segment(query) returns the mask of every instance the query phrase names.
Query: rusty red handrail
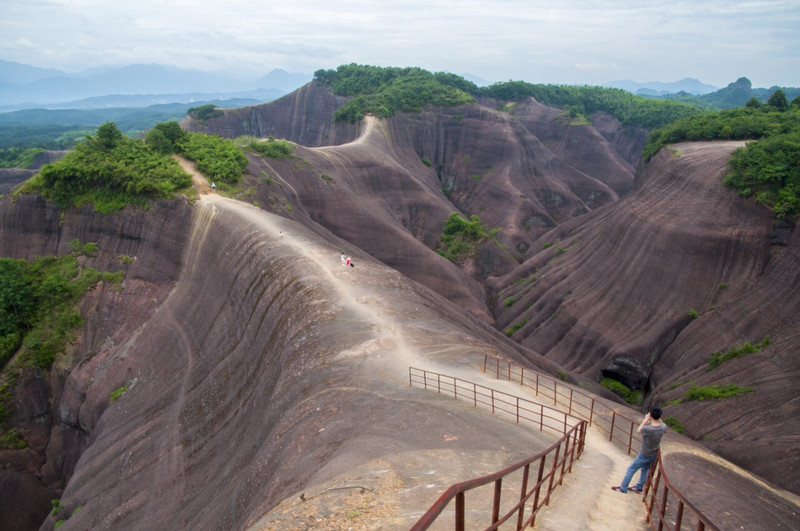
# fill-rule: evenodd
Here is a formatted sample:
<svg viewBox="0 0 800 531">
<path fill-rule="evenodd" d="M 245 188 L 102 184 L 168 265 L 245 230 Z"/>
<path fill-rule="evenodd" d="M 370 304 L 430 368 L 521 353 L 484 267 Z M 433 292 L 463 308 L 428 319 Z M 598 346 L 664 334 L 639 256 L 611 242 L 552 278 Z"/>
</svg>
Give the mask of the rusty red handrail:
<svg viewBox="0 0 800 531">
<path fill-rule="evenodd" d="M 669 482 L 663 463 L 660 451 L 651 468 L 645 487 L 643 499 L 647 510 L 646 520 L 653 530 L 680 531 L 685 522 L 683 517 L 687 516 L 693 521 L 689 523 L 696 531 L 719 531 L 718 527 L 711 522 L 702 512 L 693 505 L 674 487 Z M 671 493 L 677 502 L 675 503 L 668 499 Z M 688 507 L 688 516 L 685 512 Z"/>
<path fill-rule="evenodd" d="M 512 395 L 454 377 L 420 369 L 409 367 L 409 383 L 412 387 L 416 384 L 426 389 L 434 389 L 439 393 L 445 393 L 455 398 L 470 399 L 474 406 L 490 406 L 493 413 L 513 414 L 507 407 L 512 404 L 517 408 L 513 415 L 518 423 L 522 420 L 536 421 L 526 415 L 539 407 L 539 429 L 546 427 L 563 434 L 554 444 L 542 452 L 493 474 L 459 483 L 449 487 L 411 529 L 415 531 L 426 530 L 455 498 L 455 530 L 462 531 L 465 527 L 466 493 L 477 488 L 494 483 L 494 493 L 492 502 L 491 523 L 486 529 L 497 529 L 516 514 L 516 530 L 534 524 L 536 515 L 542 506 L 549 504 L 551 492 L 562 483 L 564 474 L 572 472 L 572 463 L 580 457 L 584 448 L 587 422 L 544 405 L 531 402 Z M 502 480 L 520 471 L 522 475 L 519 501 L 501 516 Z M 553 426 L 545 426 L 545 419 L 557 419 L 551 415 L 563 416 L 563 420 L 558 429 Z M 538 461 L 538 466 L 533 465 L 538 471 L 534 485 L 529 488 L 531 465 Z M 525 507 L 533 497 L 530 515 L 525 519 Z M 552 455 L 549 472 L 545 473 L 546 460 Z M 572 420 L 575 424 L 568 427 L 567 420 Z M 545 416 L 545 408 L 551 414 Z"/>
<path fill-rule="evenodd" d="M 636 431 L 639 423 L 618 412 L 600 399 L 590 394 L 574 388 L 557 379 L 526 368 L 509 360 L 487 353 L 484 358 L 483 372 L 490 374 L 494 372 L 496 378 L 508 380 L 529 388 L 538 396 L 542 395 L 553 401 L 554 405 L 566 408 L 568 414 L 588 421 L 590 425 L 596 426 L 608 435 L 610 441 L 615 442 L 627 450 L 628 455 L 634 452 L 641 441 L 641 437 Z"/>
<path fill-rule="evenodd" d="M 609 435 L 609 440 L 621 445 L 630 454 L 634 449 L 634 443 L 639 443 L 641 439 L 636 431 L 637 422 L 617 412 L 597 398 L 581 391 L 572 388 L 554 378 L 539 373 L 531 369 L 527 369 L 515 363 L 491 354 L 485 354 L 484 365 L 484 373 L 492 360 L 496 377 L 518 382 L 522 385 L 530 388 L 539 396 L 541 387 L 549 394 L 549 390 L 541 382 L 551 382 L 553 389 L 553 400 L 556 405 L 560 404 L 568 410 L 569 414 L 586 420 Z M 660 451 L 649 475 L 643 498 L 647 506 L 647 521 L 652 529 L 672 531 L 680 531 L 687 508 L 697 531 L 712 530 L 719 530 L 702 512 L 695 507 L 676 489 L 668 482 Z M 574 399 L 577 396 L 589 401 L 589 406 Z M 670 506 L 669 499 L 671 493 L 678 502 Z M 612 421 L 605 425 L 602 419 L 606 419 L 610 412 Z M 558 392 L 558 387 L 568 389 L 570 393 Z M 621 429 L 614 429 L 620 423 Z M 662 500 L 656 501 L 659 494 Z M 650 501 L 646 500 L 650 492 Z M 583 407 L 587 412 L 580 411 Z"/>
</svg>

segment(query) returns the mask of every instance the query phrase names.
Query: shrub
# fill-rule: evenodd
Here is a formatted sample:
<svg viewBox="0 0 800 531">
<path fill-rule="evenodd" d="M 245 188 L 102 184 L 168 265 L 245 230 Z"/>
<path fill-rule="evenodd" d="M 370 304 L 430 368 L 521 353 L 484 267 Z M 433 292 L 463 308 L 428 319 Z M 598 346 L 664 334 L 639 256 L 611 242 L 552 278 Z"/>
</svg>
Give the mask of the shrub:
<svg viewBox="0 0 800 531">
<path fill-rule="evenodd" d="M 188 133 L 185 140 L 180 143 L 178 147 L 184 155 L 194 161 L 198 170 L 212 180 L 232 184 L 238 183 L 248 163 L 247 158 L 242 151 L 232 140 L 222 138 L 216 135 L 206 135 L 202 133 Z"/>
<path fill-rule="evenodd" d="M 605 377 L 600 381 L 601 385 L 623 398 L 627 402 L 631 404 L 640 405 L 643 403 L 643 393 L 639 390 L 633 390 L 622 383 L 610 377 Z"/>
<path fill-rule="evenodd" d="M 443 225 L 443 232 L 440 238 L 440 244 L 437 252 L 452 261 L 456 262 L 475 253 L 478 245 L 498 232 L 499 229 L 488 230 L 476 215 L 471 216 L 469 221 L 462 218 L 459 214 L 454 212 L 447 219 Z"/>
<path fill-rule="evenodd" d="M 699 317 L 699 313 L 694 309 L 693 308 L 689 310 L 688 314 L 690 319 L 693 320 L 698 318 Z"/>
<path fill-rule="evenodd" d="M 264 157 L 275 159 L 280 159 L 293 157 L 296 146 L 292 143 L 285 140 L 275 140 L 272 136 L 266 140 L 262 140 L 252 137 L 241 137 L 236 140 L 237 144 L 242 146 L 246 149 L 253 151 Z"/>
<path fill-rule="evenodd" d="M 112 122 L 98 128 L 96 137 L 87 136 L 86 140 L 59 161 L 44 166 L 41 171 L 24 185 L 18 193 L 39 193 L 63 208 L 92 203 L 96 211 L 103 213 L 115 212 L 130 204 L 146 206 L 150 199 L 172 197 L 175 192 L 191 185 L 191 179 L 172 158 L 149 147 L 141 140 L 124 137 Z"/>
<path fill-rule="evenodd" d="M 768 334 L 761 342 L 754 345 L 747 342 L 740 346 L 734 346 L 724 353 L 718 351 L 707 358 L 709 365 L 707 369 L 709 371 L 725 362 L 735 358 L 761 351 L 771 343 L 771 339 Z"/>
<path fill-rule="evenodd" d="M 529 322 L 529 318 L 524 318 L 524 319 L 516 323 L 512 326 L 505 330 L 506 337 L 511 337 L 514 333 L 520 329 Z"/>
<path fill-rule="evenodd" d="M 78 300 L 99 281 L 121 283 L 122 273 L 102 273 L 90 267 L 79 267 L 75 253 L 60 257 L 41 257 L 30 263 L 23 260 L 0 258 L 0 361 L 3 365 L 22 346 L 24 358 L 43 368 L 48 368 L 57 354 L 63 352 L 83 322 L 77 307 Z M 90 246 L 77 242 L 76 246 L 83 250 Z"/>
<path fill-rule="evenodd" d="M 123 395 L 130 387 L 130 381 L 119 388 L 115 390 L 110 393 L 110 402 L 113 403 Z"/>
<path fill-rule="evenodd" d="M 219 109 L 217 105 L 211 104 L 207 104 L 196 107 L 193 107 L 187 110 L 187 115 L 203 123 L 209 119 L 215 118 L 224 115 L 223 111 Z"/>
</svg>

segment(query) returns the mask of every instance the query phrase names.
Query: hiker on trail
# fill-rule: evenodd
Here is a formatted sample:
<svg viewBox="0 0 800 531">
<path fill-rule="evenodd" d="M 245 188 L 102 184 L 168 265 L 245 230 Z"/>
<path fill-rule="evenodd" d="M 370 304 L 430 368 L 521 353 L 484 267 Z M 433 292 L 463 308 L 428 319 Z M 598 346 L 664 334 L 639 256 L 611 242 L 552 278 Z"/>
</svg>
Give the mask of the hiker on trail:
<svg viewBox="0 0 800 531">
<path fill-rule="evenodd" d="M 640 478 L 633 489 L 637 494 L 641 493 L 648 476 L 651 465 L 657 457 L 661 440 L 668 427 L 661 421 L 662 409 L 654 406 L 644 418 L 637 430 L 642 436 L 641 448 L 638 455 L 627 469 L 620 486 L 611 487 L 614 490 L 623 493 L 627 493 L 629 485 L 636 471 L 641 470 Z"/>
<path fill-rule="evenodd" d="M 214 182 L 212 182 L 211 185 L 212 191 L 215 191 L 216 187 Z"/>
<path fill-rule="evenodd" d="M 282 231 L 280 231 L 279 234 L 279 239 L 282 239 L 283 235 Z"/>
<path fill-rule="evenodd" d="M 340 261 L 342 265 L 345 265 L 346 258 L 344 253 L 342 253 L 340 257 Z"/>
<path fill-rule="evenodd" d="M 346 258 L 345 265 L 348 266 L 351 264 L 351 260 L 349 256 Z"/>
</svg>

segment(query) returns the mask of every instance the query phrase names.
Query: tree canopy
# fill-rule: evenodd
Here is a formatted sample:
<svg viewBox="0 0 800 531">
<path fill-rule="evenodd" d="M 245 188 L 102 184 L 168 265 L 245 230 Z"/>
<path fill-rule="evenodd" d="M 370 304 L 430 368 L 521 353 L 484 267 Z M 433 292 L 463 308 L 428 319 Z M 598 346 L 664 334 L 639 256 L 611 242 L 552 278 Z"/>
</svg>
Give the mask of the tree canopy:
<svg viewBox="0 0 800 531">
<path fill-rule="evenodd" d="M 95 136 L 87 135 L 86 140 L 59 161 L 47 165 L 22 188 L 21 193 L 36 192 L 64 207 L 91 203 L 97 211 L 107 213 L 119 210 L 127 204 L 146 205 L 150 198 L 169 198 L 178 190 L 188 187 L 192 180 L 171 157 L 149 147 L 143 140 L 126 138 L 112 122 L 107 122 L 99 127 Z"/>
</svg>

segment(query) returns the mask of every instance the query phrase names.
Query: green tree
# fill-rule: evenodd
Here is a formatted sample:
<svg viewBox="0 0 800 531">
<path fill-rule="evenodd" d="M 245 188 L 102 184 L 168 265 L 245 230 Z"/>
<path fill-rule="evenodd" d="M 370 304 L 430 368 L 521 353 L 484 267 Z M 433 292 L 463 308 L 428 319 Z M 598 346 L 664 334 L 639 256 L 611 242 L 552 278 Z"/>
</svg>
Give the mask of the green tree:
<svg viewBox="0 0 800 531">
<path fill-rule="evenodd" d="M 788 109 L 789 105 L 784 91 L 779 89 L 774 92 L 769 98 L 767 104 L 768 105 L 775 108 L 780 111 L 785 111 Z"/>
<path fill-rule="evenodd" d="M 753 108 L 760 108 L 761 104 L 757 98 L 753 97 L 751 97 L 747 102 L 744 107 Z"/>
<path fill-rule="evenodd" d="M 96 132 L 96 139 L 97 145 L 103 149 L 111 150 L 120 143 L 124 136 L 122 132 L 118 128 L 114 122 L 106 122 L 99 126 Z"/>
</svg>

